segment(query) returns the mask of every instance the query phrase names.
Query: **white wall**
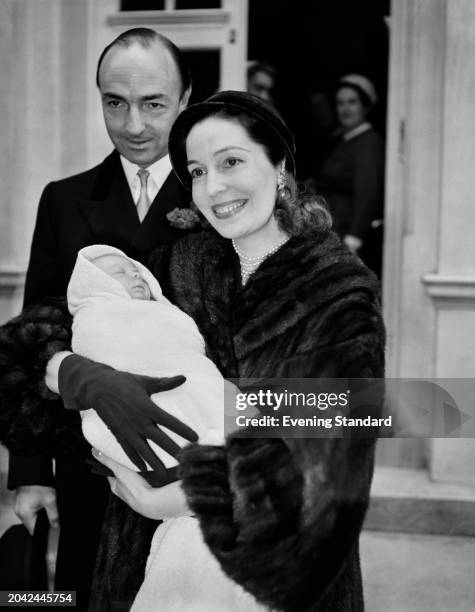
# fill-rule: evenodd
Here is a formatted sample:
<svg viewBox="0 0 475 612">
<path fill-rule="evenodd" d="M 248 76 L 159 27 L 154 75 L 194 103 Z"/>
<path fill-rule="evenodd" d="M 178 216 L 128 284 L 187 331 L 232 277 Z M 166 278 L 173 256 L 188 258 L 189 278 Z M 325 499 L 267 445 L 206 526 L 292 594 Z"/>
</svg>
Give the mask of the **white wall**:
<svg viewBox="0 0 475 612">
<path fill-rule="evenodd" d="M 21 305 L 23 274 L 26 268 L 37 206 L 43 188 L 49 182 L 85 169 L 98 162 L 111 148 L 101 119 L 99 101 L 94 85 L 95 67 L 99 51 L 111 39 L 110 31 L 105 24 L 106 15 L 117 10 L 118 0 L 15 0 L 0 0 L 0 98 L 2 111 L 0 115 L 0 183 L 2 191 L 0 208 L 0 323 L 17 313 Z"/>
<path fill-rule="evenodd" d="M 386 231 L 384 288 L 385 314 L 389 335 L 388 374 L 393 377 L 430 378 L 472 378 L 475 371 L 475 215 L 475 114 L 474 110 L 475 90 L 475 3 L 471 0 L 393 0 L 391 17 L 391 59 L 386 208 Z M 433 477 L 443 480 L 474 481 L 475 444 L 470 440 L 401 440 L 385 444 L 395 464 L 416 467 L 428 466 Z M 467 403 L 459 407 L 471 414 L 474 408 Z"/>
</svg>

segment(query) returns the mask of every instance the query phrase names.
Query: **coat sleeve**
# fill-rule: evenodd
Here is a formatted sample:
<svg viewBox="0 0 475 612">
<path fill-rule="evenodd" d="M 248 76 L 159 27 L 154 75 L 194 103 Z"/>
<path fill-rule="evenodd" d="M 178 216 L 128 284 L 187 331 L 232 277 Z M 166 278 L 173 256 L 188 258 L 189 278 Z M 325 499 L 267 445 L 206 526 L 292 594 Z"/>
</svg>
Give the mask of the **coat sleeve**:
<svg viewBox="0 0 475 612">
<path fill-rule="evenodd" d="M 191 445 L 182 450 L 181 461 L 182 484 L 190 505 L 199 520 L 205 540 L 227 574 L 267 606 L 288 612 L 316 610 L 342 571 L 356 545 L 368 504 L 374 457 L 375 438 L 261 439 L 243 439 L 231 434 L 223 447 Z M 298 365 L 312 363 L 313 377 L 382 377 L 384 334 L 378 308 L 364 297 L 356 296 L 355 301 L 344 299 L 339 306 L 330 310 L 325 325 L 329 333 L 320 344 L 299 355 Z M 367 311 L 358 317 L 355 310 L 358 304 Z M 341 327 L 326 326 L 340 321 Z M 292 377 L 292 366 L 287 374 Z"/>
<path fill-rule="evenodd" d="M 71 424 L 78 418 L 63 408 L 58 396 L 49 391 L 44 382 L 45 368 L 52 355 L 59 351 L 71 349 L 71 319 L 64 300 L 49 300 L 37 305 L 28 307 L 19 315 L 0 328 L 0 440 L 11 452 L 22 456 L 38 454 L 53 455 L 59 452 L 67 452 L 81 444 L 79 434 L 74 432 Z"/>
<path fill-rule="evenodd" d="M 355 162 L 353 186 L 353 202 L 351 223 L 347 233 L 364 239 L 370 226 L 372 220 L 382 216 L 384 168 L 383 160 L 384 154 L 382 142 L 377 134 L 369 134 L 368 138 L 364 140 L 364 145 L 358 148 L 355 157 Z"/>
</svg>

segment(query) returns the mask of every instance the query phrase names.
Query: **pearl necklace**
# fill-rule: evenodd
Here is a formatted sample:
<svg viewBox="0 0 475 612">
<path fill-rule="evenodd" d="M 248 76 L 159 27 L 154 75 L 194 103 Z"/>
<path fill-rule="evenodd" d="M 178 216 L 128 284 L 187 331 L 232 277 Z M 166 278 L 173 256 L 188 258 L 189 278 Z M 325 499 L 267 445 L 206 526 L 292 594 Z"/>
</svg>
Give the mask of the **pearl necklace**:
<svg viewBox="0 0 475 612">
<path fill-rule="evenodd" d="M 241 274 L 242 283 L 244 286 L 251 275 L 260 265 L 267 258 L 275 253 L 290 239 L 287 235 L 285 238 L 281 240 L 278 244 L 267 251 L 263 254 L 258 256 L 248 256 L 241 252 L 237 246 L 234 239 L 232 239 L 232 245 L 240 260 Z"/>
</svg>

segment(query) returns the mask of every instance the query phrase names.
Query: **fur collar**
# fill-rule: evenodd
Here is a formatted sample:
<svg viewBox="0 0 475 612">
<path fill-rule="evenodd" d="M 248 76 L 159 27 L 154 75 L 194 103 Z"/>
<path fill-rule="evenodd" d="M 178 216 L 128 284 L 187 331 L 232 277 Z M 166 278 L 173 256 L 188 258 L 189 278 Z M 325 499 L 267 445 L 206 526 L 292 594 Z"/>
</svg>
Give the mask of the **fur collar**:
<svg viewBox="0 0 475 612">
<path fill-rule="evenodd" d="M 223 238 L 213 231 L 209 230 L 200 234 L 189 236 L 176 245 L 176 260 L 172 256 L 171 265 L 173 277 L 179 279 L 177 301 L 196 320 L 205 336 L 215 338 L 223 333 L 223 329 L 231 328 L 233 339 L 233 351 L 236 359 L 240 361 L 263 345 L 303 322 L 306 318 L 323 310 L 333 302 L 355 292 L 364 294 L 366 299 L 373 303 L 378 301 L 379 292 L 377 279 L 362 263 L 359 259 L 350 253 L 333 232 L 314 232 L 303 236 L 293 237 L 274 254 L 264 261 L 245 286 L 241 286 L 238 258 L 229 240 Z M 183 256 L 193 261 L 188 274 L 183 274 Z"/>
</svg>

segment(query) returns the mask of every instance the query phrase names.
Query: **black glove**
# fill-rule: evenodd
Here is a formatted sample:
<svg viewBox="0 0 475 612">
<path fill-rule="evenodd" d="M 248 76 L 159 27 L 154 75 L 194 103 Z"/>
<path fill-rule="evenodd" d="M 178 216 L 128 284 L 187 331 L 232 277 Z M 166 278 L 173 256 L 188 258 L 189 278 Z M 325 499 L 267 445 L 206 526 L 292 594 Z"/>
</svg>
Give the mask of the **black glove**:
<svg viewBox="0 0 475 612">
<path fill-rule="evenodd" d="M 181 448 L 156 425 L 163 426 L 190 441 L 197 441 L 198 436 L 192 429 L 154 404 L 150 398 L 151 394 L 176 388 L 185 382 L 185 376 L 177 376 L 169 378 L 159 378 L 130 374 L 76 355 L 71 355 L 63 359 L 59 369 L 58 380 L 60 394 L 67 409 L 80 411 L 93 408 L 112 432 L 131 461 L 141 470 L 146 470 L 145 460 L 158 474 L 166 475 L 166 468 L 147 443 L 146 439 L 150 439 L 175 458 Z"/>
</svg>

